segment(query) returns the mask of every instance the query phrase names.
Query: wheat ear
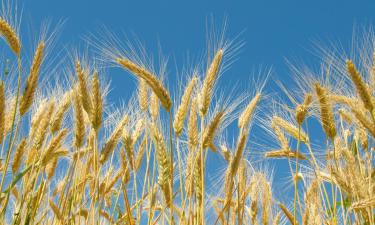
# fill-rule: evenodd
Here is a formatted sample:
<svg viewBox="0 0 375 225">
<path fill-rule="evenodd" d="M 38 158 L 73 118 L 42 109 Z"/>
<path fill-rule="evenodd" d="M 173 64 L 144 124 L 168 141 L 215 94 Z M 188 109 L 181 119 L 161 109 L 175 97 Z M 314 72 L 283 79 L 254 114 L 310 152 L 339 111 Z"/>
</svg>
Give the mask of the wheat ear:
<svg viewBox="0 0 375 225">
<path fill-rule="evenodd" d="M 125 115 L 118 124 L 113 131 L 105 144 L 101 152 L 100 158 L 100 162 L 101 164 L 105 163 L 109 156 L 117 145 L 122 133 L 125 126 L 128 122 L 129 121 L 129 117 L 126 115 Z"/>
<path fill-rule="evenodd" d="M 27 142 L 26 143 L 26 138 L 23 138 L 19 144 L 18 145 L 13 159 L 12 166 L 12 172 L 15 173 L 17 172 L 21 164 L 23 156 L 24 156 L 25 151 Z"/>
<path fill-rule="evenodd" d="M 65 114 L 68 110 L 71 104 L 74 92 L 71 90 L 64 94 L 60 103 L 56 111 L 51 120 L 50 127 L 52 133 L 56 133 L 61 127 L 64 117 Z"/>
<path fill-rule="evenodd" d="M 216 133 L 222 121 L 224 115 L 224 111 L 221 111 L 217 113 L 209 124 L 205 131 L 203 135 L 203 148 L 207 148 L 210 147 L 213 151 L 217 152 L 216 148 L 213 143 L 216 135 Z"/>
<path fill-rule="evenodd" d="M 145 111 L 148 107 L 148 88 L 147 84 L 145 80 L 141 78 L 138 78 L 139 81 L 138 86 L 138 97 L 139 105 L 142 111 Z"/>
<path fill-rule="evenodd" d="M 195 96 L 192 100 L 190 108 L 188 123 L 188 138 L 189 150 L 192 150 L 196 148 L 198 144 L 198 129 L 197 124 L 198 120 L 197 115 L 197 99 Z"/>
<path fill-rule="evenodd" d="M 21 99 L 19 109 L 21 117 L 23 115 L 27 112 L 31 105 L 36 91 L 39 75 L 40 69 L 43 59 L 44 45 L 45 47 L 44 42 L 40 42 L 38 46 L 34 55 L 33 61 L 31 66 L 30 71 L 23 94 Z"/>
<path fill-rule="evenodd" d="M 368 110 L 372 113 L 374 107 L 372 102 L 371 99 L 371 95 L 366 85 L 363 81 L 361 75 L 357 69 L 356 68 L 354 64 L 351 60 L 349 60 L 346 62 L 347 66 L 347 70 L 357 90 L 357 92 L 365 107 Z"/>
<path fill-rule="evenodd" d="M 278 116 L 273 116 L 272 119 L 272 123 L 274 123 L 274 125 L 278 126 L 283 129 L 288 133 L 294 138 L 298 140 L 299 138 L 302 142 L 306 143 L 309 143 L 309 139 L 306 133 L 301 130 L 299 133 L 299 131 L 297 127 L 296 127 L 292 124 L 282 118 Z"/>
<path fill-rule="evenodd" d="M 7 21 L 2 18 L 0 18 L 0 32 L 2 36 L 4 36 L 7 41 L 8 44 L 11 48 L 14 53 L 19 57 L 20 55 L 21 47 L 20 40 L 15 31 L 9 23 L 7 23 Z"/>
<path fill-rule="evenodd" d="M 296 116 L 296 120 L 299 126 L 301 126 L 306 117 L 308 112 L 308 108 L 312 101 L 312 95 L 310 94 L 306 94 L 304 98 L 304 102 L 301 104 L 297 105 L 295 112 Z"/>
<path fill-rule="evenodd" d="M 172 182 L 171 166 L 172 166 L 167 152 L 162 134 L 156 126 L 157 125 L 153 125 L 152 128 L 152 134 L 154 138 L 155 147 L 156 151 L 156 157 L 158 164 L 158 182 L 164 195 L 166 202 L 168 207 L 171 207 L 172 201 L 171 197 L 170 182 Z"/>
<path fill-rule="evenodd" d="M 328 138 L 329 137 L 332 141 L 336 135 L 336 129 L 334 121 L 334 115 L 332 109 L 332 105 L 330 104 L 326 89 L 322 88 L 319 83 L 314 83 L 317 96 L 319 101 L 320 107 L 320 116 L 323 128 Z"/>
<path fill-rule="evenodd" d="M 219 49 L 216 53 L 209 67 L 208 68 L 206 75 L 200 95 L 200 113 L 202 117 L 205 116 L 208 110 L 209 106 L 211 102 L 211 98 L 215 82 L 221 63 L 223 55 L 223 49 Z"/>
<path fill-rule="evenodd" d="M 81 100 L 81 99 L 76 92 L 75 94 L 74 103 L 74 146 L 77 148 L 79 148 L 83 146 L 85 133 L 85 127 L 84 118 Z"/>
<path fill-rule="evenodd" d="M 123 58 L 117 58 L 116 60 L 118 64 L 119 64 L 134 74 L 142 79 L 144 79 L 158 97 L 163 106 L 168 112 L 171 110 L 172 102 L 170 96 L 168 92 L 165 88 L 160 80 L 158 80 L 156 76 L 152 73 L 144 68 L 139 66 L 127 59 Z"/>
<path fill-rule="evenodd" d="M 100 81 L 98 76 L 98 72 L 95 72 L 94 75 L 92 82 L 93 86 L 92 102 L 91 121 L 93 127 L 97 132 L 100 127 L 102 122 L 103 102 L 102 96 L 100 88 Z"/>
<path fill-rule="evenodd" d="M 84 109 L 87 113 L 89 115 L 91 115 L 92 106 L 91 97 L 88 91 L 88 86 L 87 77 L 83 69 L 82 69 L 80 61 L 77 61 L 76 64 L 76 72 L 78 80 L 78 84 L 79 88 L 78 87 L 78 92 L 80 99 L 82 105 Z"/>
<path fill-rule="evenodd" d="M 238 120 L 238 127 L 242 129 L 243 129 L 247 128 L 249 124 L 255 109 L 261 97 L 261 95 L 259 92 L 249 103 L 246 107 L 245 109 L 240 116 Z"/>
<path fill-rule="evenodd" d="M 197 77 L 194 76 L 189 83 L 185 89 L 184 93 L 181 99 L 181 102 L 179 106 L 175 115 L 173 126 L 176 134 L 178 136 L 180 136 L 182 131 L 185 118 L 188 111 L 190 100 L 195 86 L 197 81 L 198 81 Z"/>
</svg>

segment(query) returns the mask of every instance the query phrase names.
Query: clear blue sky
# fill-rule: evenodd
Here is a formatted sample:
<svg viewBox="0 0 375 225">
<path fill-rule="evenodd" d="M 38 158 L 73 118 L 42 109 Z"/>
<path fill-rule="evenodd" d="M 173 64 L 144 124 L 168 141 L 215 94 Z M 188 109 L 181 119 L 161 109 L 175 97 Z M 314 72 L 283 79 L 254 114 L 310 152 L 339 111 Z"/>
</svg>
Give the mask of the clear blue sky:
<svg viewBox="0 0 375 225">
<path fill-rule="evenodd" d="M 237 81 L 248 79 L 249 73 L 260 65 L 267 66 L 272 66 L 275 72 L 275 77 L 282 80 L 288 72 L 285 59 L 301 59 L 312 58 L 309 51 L 313 49 L 312 41 L 317 40 L 321 43 L 328 41 L 341 41 L 345 47 L 349 45 L 352 31 L 355 26 L 367 26 L 373 24 L 375 17 L 375 1 L 338 1 L 316 0 L 312 1 L 290 0 L 277 1 L 261 0 L 226 1 L 222 0 L 208 1 L 193 0 L 187 1 L 179 1 L 165 0 L 161 1 L 79 0 L 26 0 L 21 2 L 24 9 L 23 23 L 27 22 L 31 18 L 35 26 L 47 18 L 57 21 L 62 18 L 67 20 L 58 43 L 68 43 L 79 44 L 79 38 L 91 32 L 98 32 L 98 25 L 105 25 L 115 32 L 123 31 L 128 32 L 133 32 L 145 42 L 150 52 L 157 53 L 157 42 L 160 42 L 164 52 L 173 58 L 180 66 L 184 61 L 187 51 L 193 54 L 201 54 L 205 47 L 206 21 L 211 14 L 220 23 L 225 15 L 228 19 L 228 36 L 232 37 L 240 32 L 245 31 L 239 38 L 247 43 L 238 56 L 238 60 L 223 79 L 231 79 Z M 116 84 L 130 81 L 128 76 L 112 76 L 112 81 Z M 113 95 L 124 94 L 114 87 Z"/>
<path fill-rule="evenodd" d="M 223 80 L 248 81 L 250 72 L 260 66 L 272 66 L 274 70 L 274 78 L 287 83 L 289 70 L 285 62 L 285 58 L 294 59 L 311 64 L 316 60 L 310 52 L 314 47 L 312 42 L 318 40 L 323 45 L 329 41 L 339 42 L 344 46 L 349 46 L 351 40 L 353 28 L 372 25 L 375 21 L 375 1 L 351 1 L 343 0 L 339 1 L 319 0 L 310 1 L 296 0 L 277 0 L 273 1 L 265 0 L 236 0 L 228 1 L 222 0 L 208 1 L 200 0 L 178 1 L 158 1 L 82 0 L 24 0 L 24 22 L 31 18 L 36 26 L 47 17 L 55 21 L 62 18 L 67 20 L 60 38 L 59 43 L 67 43 L 80 44 L 79 37 L 98 31 L 98 25 L 105 25 L 116 33 L 120 31 L 133 32 L 144 41 L 150 52 L 157 53 L 157 42 L 160 42 L 164 52 L 176 60 L 177 65 L 181 66 L 187 51 L 193 54 L 201 54 L 205 47 L 206 23 L 208 17 L 212 15 L 220 22 L 226 15 L 228 19 L 228 36 L 233 36 L 241 32 L 245 31 L 240 37 L 246 44 L 232 68 L 222 77 Z M 126 87 L 133 79 L 123 74 L 111 74 L 112 86 L 111 100 L 118 101 L 129 95 Z M 288 167 L 282 167 L 286 173 Z"/>
</svg>

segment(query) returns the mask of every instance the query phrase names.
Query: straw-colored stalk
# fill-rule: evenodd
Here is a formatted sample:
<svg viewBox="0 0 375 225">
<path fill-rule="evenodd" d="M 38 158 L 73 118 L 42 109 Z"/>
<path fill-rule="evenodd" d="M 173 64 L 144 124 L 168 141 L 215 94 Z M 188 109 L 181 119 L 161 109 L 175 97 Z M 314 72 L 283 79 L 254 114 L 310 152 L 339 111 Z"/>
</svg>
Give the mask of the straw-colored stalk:
<svg viewBox="0 0 375 225">
<path fill-rule="evenodd" d="M 8 44 L 11 48 L 13 52 L 18 56 L 16 57 L 20 57 L 21 45 L 20 40 L 15 30 L 5 19 L 1 18 L 0 19 L 0 32 L 2 36 L 4 36 Z"/>
<path fill-rule="evenodd" d="M 198 80 L 197 77 L 194 76 L 190 81 L 185 89 L 184 93 L 181 99 L 181 102 L 178 108 L 174 118 L 174 122 L 173 125 L 175 132 L 177 136 L 180 136 L 183 128 L 184 121 L 188 111 L 191 97 L 194 90 L 195 85 Z"/>
<path fill-rule="evenodd" d="M 5 96 L 5 91 L 4 82 L 0 81 L 0 145 L 3 142 L 5 133 L 5 118 L 6 120 L 5 111 L 6 113 L 5 104 L 6 99 Z"/>
<path fill-rule="evenodd" d="M 118 64 L 119 64 L 131 72 L 135 75 L 145 80 L 146 82 L 153 91 L 156 94 L 164 108 L 169 112 L 171 110 L 172 102 L 170 96 L 168 92 L 165 88 L 160 80 L 158 80 L 156 76 L 151 72 L 147 70 L 143 67 L 141 67 L 136 64 L 128 59 L 122 58 L 117 58 L 116 60 Z"/>
<path fill-rule="evenodd" d="M 223 54 L 223 49 L 219 49 L 216 53 L 209 67 L 208 68 L 205 78 L 203 82 L 203 86 L 200 95 L 200 113 L 203 118 L 206 114 L 210 105 L 211 101 L 212 94 L 214 87 L 215 82 L 221 65 Z"/>
</svg>

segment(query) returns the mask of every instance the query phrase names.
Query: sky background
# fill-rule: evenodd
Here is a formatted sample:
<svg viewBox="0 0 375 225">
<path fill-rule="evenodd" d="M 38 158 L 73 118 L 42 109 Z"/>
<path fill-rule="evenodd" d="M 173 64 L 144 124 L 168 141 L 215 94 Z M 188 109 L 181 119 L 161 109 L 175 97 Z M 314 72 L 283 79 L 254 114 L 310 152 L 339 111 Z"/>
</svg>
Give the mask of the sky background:
<svg viewBox="0 0 375 225">
<path fill-rule="evenodd" d="M 375 1 L 338 1 L 320 0 L 308 1 L 296 0 L 270 1 L 238 0 L 228 1 L 222 0 L 208 1 L 200 0 L 178 1 L 164 1 L 76 0 L 26 0 L 22 2 L 24 8 L 23 23 L 31 22 L 36 28 L 45 19 L 56 21 L 60 19 L 67 19 L 58 42 L 71 45 L 79 45 L 85 42 L 79 38 L 91 33 L 100 32 L 99 26 L 104 25 L 115 33 L 122 31 L 136 34 L 146 46 L 148 51 L 154 54 L 158 52 L 158 43 L 160 43 L 165 54 L 171 58 L 171 73 L 167 76 L 171 83 L 176 77 L 172 70 L 176 64 L 179 68 L 185 62 L 187 53 L 194 55 L 202 54 L 206 46 L 206 23 L 211 14 L 220 25 L 226 16 L 228 24 L 227 36 L 231 38 L 241 33 L 239 39 L 245 42 L 232 67 L 221 77 L 222 81 L 219 87 L 229 89 L 233 87 L 225 87 L 226 81 L 235 82 L 245 82 L 252 79 L 251 72 L 261 66 L 273 68 L 273 74 L 270 79 L 269 89 L 273 87 L 272 80 L 280 80 L 289 86 L 290 72 L 286 62 L 286 58 L 318 67 L 317 58 L 313 57 L 314 47 L 313 43 L 317 42 L 323 45 L 330 43 L 336 43 L 346 47 L 350 45 L 353 29 L 360 27 L 368 27 L 374 23 L 375 15 Z M 133 77 L 115 71 L 108 76 L 112 82 L 110 100 L 114 102 L 126 101 L 135 85 Z M 276 169 L 276 175 L 288 172 L 288 167 L 284 166 Z"/>
</svg>

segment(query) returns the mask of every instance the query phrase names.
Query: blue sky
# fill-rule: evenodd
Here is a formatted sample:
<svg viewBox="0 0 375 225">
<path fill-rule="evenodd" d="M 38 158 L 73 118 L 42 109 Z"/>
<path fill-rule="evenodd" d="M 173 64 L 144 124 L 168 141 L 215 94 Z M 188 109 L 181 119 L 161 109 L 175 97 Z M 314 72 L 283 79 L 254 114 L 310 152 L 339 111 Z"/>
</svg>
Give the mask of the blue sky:
<svg viewBox="0 0 375 225">
<path fill-rule="evenodd" d="M 154 54 L 158 53 L 157 44 L 160 43 L 164 52 L 173 59 L 170 66 L 174 68 L 175 62 L 179 67 L 183 64 L 187 51 L 194 55 L 200 55 L 205 48 L 206 22 L 211 15 L 220 23 L 226 16 L 228 20 L 228 37 L 233 37 L 243 31 L 239 39 L 246 43 L 237 56 L 237 60 L 230 69 L 221 79 L 228 81 L 238 82 L 251 80 L 251 71 L 255 70 L 261 66 L 272 67 L 274 72 L 270 81 L 276 79 L 288 84 L 289 70 L 284 59 L 290 59 L 318 66 L 316 59 L 312 53 L 314 49 L 313 41 L 324 45 L 331 42 L 347 47 L 350 45 L 353 29 L 357 27 L 368 27 L 374 23 L 375 17 L 375 1 L 338 1 L 320 0 L 308 1 L 296 0 L 270 1 L 266 0 L 228 1 L 223 0 L 207 1 L 201 0 L 179 1 L 165 0 L 161 1 L 79 0 L 26 0 L 22 2 L 24 10 L 24 24 L 31 18 L 36 27 L 47 18 L 57 21 L 59 19 L 67 19 L 58 43 L 80 44 L 84 42 L 78 38 L 93 32 L 97 34 L 99 25 L 104 25 L 116 33 L 123 31 L 127 33 L 135 33 L 145 44 L 148 50 Z M 112 73 L 109 78 L 112 82 L 110 99 L 116 102 L 126 100 L 130 93 L 126 87 L 134 85 L 133 79 L 123 73 Z M 175 75 L 171 73 L 169 79 L 173 80 Z M 288 170 L 284 165 L 284 173 Z"/>
<path fill-rule="evenodd" d="M 239 39 L 247 43 L 237 56 L 237 60 L 229 72 L 222 79 L 228 79 L 240 81 L 245 79 L 249 80 L 250 72 L 260 66 L 272 66 L 275 72 L 273 77 L 284 81 L 289 71 L 285 63 L 285 58 L 306 62 L 314 59 L 310 52 L 313 48 L 312 42 L 317 41 L 323 44 L 328 41 L 339 41 L 345 46 L 349 46 L 353 27 L 371 25 L 374 21 L 375 1 L 327 1 L 323 0 L 309 1 L 288 0 L 282 1 L 244 1 L 226 1 L 222 0 L 210 1 L 174 1 L 170 0 L 156 1 L 128 1 L 112 0 L 108 1 L 94 0 L 66 0 L 62 1 L 40 0 L 26 0 L 22 2 L 24 10 L 23 19 L 25 23 L 31 18 L 36 28 L 44 19 L 51 19 L 55 22 L 59 19 L 68 19 L 59 39 L 59 43 L 76 45 L 83 42 L 78 39 L 91 32 L 98 32 L 98 25 L 104 25 L 116 33 L 123 31 L 127 33 L 134 32 L 146 45 L 148 50 L 155 54 L 157 50 L 157 45 L 159 41 L 165 54 L 174 59 L 179 67 L 184 62 L 187 51 L 194 55 L 201 54 L 205 47 L 206 22 L 211 14 L 220 23 L 226 16 L 228 21 L 228 36 L 233 37 L 243 31 Z M 129 76 L 111 76 L 113 83 L 129 82 Z M 113 96 L 123 94 L 120 90 L 113 87 Z"/>
</svg>

